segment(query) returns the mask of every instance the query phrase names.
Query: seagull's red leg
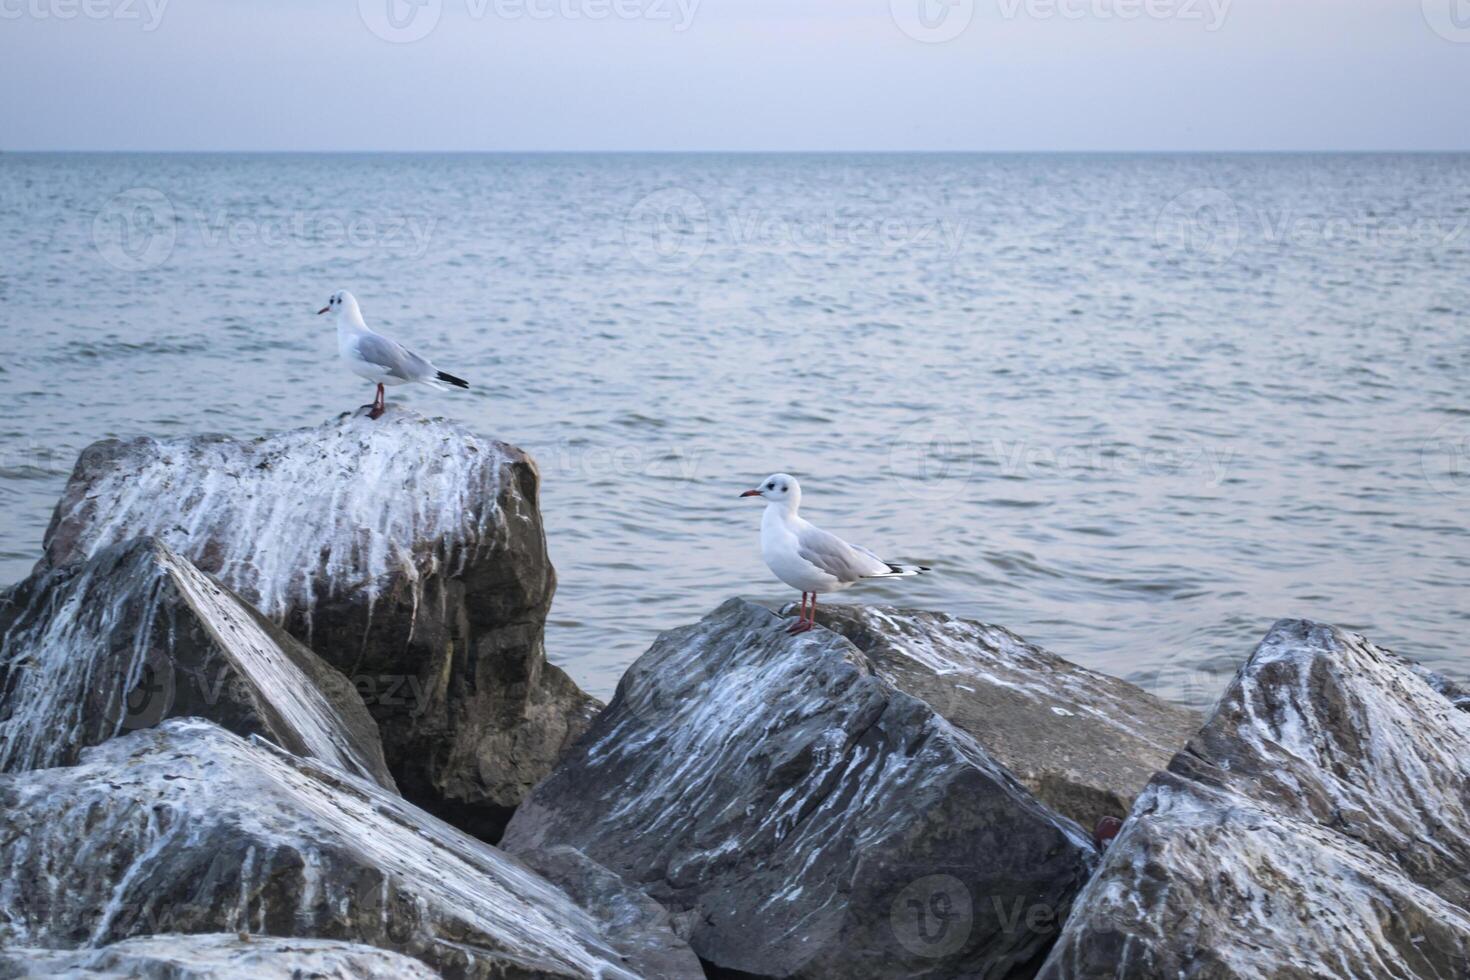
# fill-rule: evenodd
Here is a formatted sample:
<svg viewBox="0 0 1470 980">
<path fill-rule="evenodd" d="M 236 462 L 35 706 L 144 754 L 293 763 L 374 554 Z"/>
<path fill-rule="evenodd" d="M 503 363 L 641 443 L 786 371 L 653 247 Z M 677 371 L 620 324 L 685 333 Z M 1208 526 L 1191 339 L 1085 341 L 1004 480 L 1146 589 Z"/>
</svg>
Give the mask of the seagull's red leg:
<svg viewBox="0 0 1470 980">
<path fill-rule="evenodd" d="M 789 627 L 787 632 L 793 634 L 802 632 L 802 625 L 805 621 L 806 615 L 806 604 L 808 592 L 801 592 L 801 604 L 798 622 Z"/>
<path fill-rule="evenodd" d="M 369 418 L 376 419 L 382 416 L 385 410 L 385 392 L 384 385 L 380 383 L 377 386 L 374 404 L 372 409 L 369 414 Z"/>
<path fill-rule="evenodd" d="M 810 619 L 808 616 L 805 605 L 805 593 L 803 597 L 803 607 L 801 619 L 797 625 L 792 631 L 794 633 L 803 633 L 812 629 L 815 625 L 815 614 L 817 595 L 814 591 L 811 595 L 811 602 Z"/>
</svg>

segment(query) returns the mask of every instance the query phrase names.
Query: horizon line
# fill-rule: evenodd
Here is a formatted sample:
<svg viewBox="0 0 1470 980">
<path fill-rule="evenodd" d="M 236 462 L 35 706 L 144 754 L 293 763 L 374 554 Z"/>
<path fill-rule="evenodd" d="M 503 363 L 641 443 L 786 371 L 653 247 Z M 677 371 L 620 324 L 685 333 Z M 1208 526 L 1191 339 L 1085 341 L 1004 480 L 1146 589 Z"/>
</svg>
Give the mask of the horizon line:
<svg viewBox="0 0 1470 980">
<path fill-rule="evenodd" d="M 1413 154 L 1432 155 L 1470 154 L 1470 147 L 1413 149 L 1391 148 L 1272 149 L 237 149 L 220 148 L 202 149 L 144 149 L 50 148 L 11 149 L 0 147 L 0 155 L 87 154 L 186 154 L 209 155 L 242 154 L 277 155 L 564 155 L 797 155 L 1177 155 L 1372 155 Z"/>
</svg>

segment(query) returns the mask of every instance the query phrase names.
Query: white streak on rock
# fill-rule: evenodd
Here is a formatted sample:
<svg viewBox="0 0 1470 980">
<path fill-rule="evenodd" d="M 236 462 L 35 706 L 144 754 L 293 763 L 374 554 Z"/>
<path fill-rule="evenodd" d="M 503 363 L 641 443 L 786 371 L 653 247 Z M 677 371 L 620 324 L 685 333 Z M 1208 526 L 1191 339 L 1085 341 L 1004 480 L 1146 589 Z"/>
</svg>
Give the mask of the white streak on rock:
<svg viewBox="0 0 1470 980">
<path fill-rule="evenodd" d="M 431 963 L 485 962 L 487 977 L 511 963 L 537 975 L 633 980 L 595 921 L 560 890 L 487 844 L 474 840 L 372 784 L 285 752 L 260 739 L 243 740 L 202 719 L 172 719 L 157 727 L 87 749 L 75 767 L 0 776 L 0 797 L 13 805 L 0 821 L 0 839 L 22 840 L 23 848 L 7 848 L 0 884 L 0 946 L 68 946 L 67 922 L 86 917 L 99 887 L 113 897 L 90 931 L 94 942 L 115 940 L 153 924 L 117 914 L 125 906 L 144 910 L 158 888 L 179 888 L 170 871 L 207 866 L 223 840 L 233 842 L 214 887 L 228 888 L 234 899 L 205 889 L 194 894 L 192 908 L 159 908 L 165 930 L 172 914 L 207 927 L 213 915 L 260 928 L 266 895 L 287 896 L 295 905 L 288 920 L 315 929 L 333 907 L 384 915 L 376 934 L 347 937 L 402 946 Z M 35 889 L 38 867 L 78 867 L 77 841 L 93 841 L 95 866 L 54 878 L 45 894 Z M 350 882 L 383 876 L 377 903 Z M 303 858 L 315 850 L 330 864 L 326 875 L 315 858 Z M 349 917 L 350 929 L 369 931 L 365 920 Z M 422 914 L 408 916 L 401 907 L 405 899 Z M 15 891 L 18 882 L 32 883 L 27 893 Z M 160 814 L 158 819 L 139 819 L 141 811 Z M 247 850 L 255 860 L 237 860 Z"/>
<path fill-rule="evenodd" d="M 498 514 L 495 507 L 502 452 L 456 425 L 394 409 L 377 422 L 353 414 L 323 426 L 294 430 L 247 442 L 223 438 L 140 439 L 115 447 L 109 469 L 93 477 L 87 496 L 64 501 L 56 523 L 73 525 L 80 533 L 65 555 L 68 560 L 89 557 L 108 545 L 142 535 L 158 537 L 279 622 L 292 607 L 308 609 L 329 596 L 316 594 L 324 582 L 333 594 L 365 592 L 372 598 L 391 571 L 419 580 L 410 550 L 423 541 L 437 545 L 436 562 L 464 561 L 464 549 L 475 549 Z M 106 502 L 106 513 L 92 510 L 94 501 Z"/>
<path fill-rule="evenodd" d="M 1470 719 L 1425 671 L 1347 631 L 1304 621 L 1278 621 L 1239 672 L 1202 729 L 1140 795 L 1119 836 L 1112 842 L 1041 974 L 1047 980 L 1099 980 L 1116 977 L 1237 976 L 1288 978 L 1470 977 Z"/>
<path fill-rule="evenodd" d="M 329 699 L 240 600 L 157 541 L 141 540 L 109 549 L 84 565 L 67 567 L 26 583 L 19 594 L 31 595 L 26 608 L 0 640 L 0 675 L 6 679 L 4 704 L 0 711 L 0 771 L 69 764 L 82 747 L 154 723 L 171 712 L 174 698 L 186 683 L 200 686 L 209 705 L 223 707 L 230 697 L 248 697 L 302 751 L 355 774 L 373 776 L 383 767 L 347 736 L 348 725 Z M 156 672 L 137 712 L 124 703 L 138 689 L 146 670 Z M 198 656 L 209 651 L 209 676 L 196 677 L 187 672 L 203 673 L 200 663 L 179 663 L 177 653 Z M 341 681 L 339 697 L 356 701 L 345 680 L 323 668 L 322 674 Z M 188 650 L 181 650 L 182 634 L 198 625 L 202 629 Z M 278 637 L 303 657 L 313 657 L 282 632 Z M 224 691 L 225 685 L 248 686 L 249 691 Z"/>
<path fill-rule="evenodd" d="M 422 963 L 407 956 L 361 944 L 322 939 L 240 936 L 235 933 L 204 933 L 138 937 L 93 950 L 66 950 L 16 948 L 0 951 L 0 973 L 8 977 L 61 980 L 288 980 L 436 980 L 440 975 Z"/>
</svg>

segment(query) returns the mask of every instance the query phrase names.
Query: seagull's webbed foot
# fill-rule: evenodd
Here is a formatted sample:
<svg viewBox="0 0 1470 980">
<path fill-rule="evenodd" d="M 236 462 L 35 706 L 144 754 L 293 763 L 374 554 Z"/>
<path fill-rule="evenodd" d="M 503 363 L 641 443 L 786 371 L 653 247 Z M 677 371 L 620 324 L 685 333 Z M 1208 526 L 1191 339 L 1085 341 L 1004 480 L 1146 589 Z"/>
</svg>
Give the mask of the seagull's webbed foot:
<svg viewBox="0 0 1470 980">
<path fill-rule="evenodd" d="M 368 417 L 373 420 L 376 420 L 382 416 L 385 412 L 387 406 L 381 405 L 373 405 L 368 413 Z"/>
<path fill-rule="evenodd" d="M 795 635 L 807 632 L 813 629 L 815 623 L 802 619 L 785 631 L 791 635 Z"/>
</svg>

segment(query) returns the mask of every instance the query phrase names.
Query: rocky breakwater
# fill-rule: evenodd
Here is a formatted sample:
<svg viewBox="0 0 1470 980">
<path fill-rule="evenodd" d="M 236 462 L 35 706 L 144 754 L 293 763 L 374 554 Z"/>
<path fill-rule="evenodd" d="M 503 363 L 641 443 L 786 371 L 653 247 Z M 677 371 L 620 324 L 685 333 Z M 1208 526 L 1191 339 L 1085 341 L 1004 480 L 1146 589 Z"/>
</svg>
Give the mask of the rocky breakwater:
<svg viewBox="0 0 1470 980">
<path fill-rule="evenodd" d="M 548 860 L 596 899 L 583 909 L 563 890 L 516 860 L 432 817 L 372 782 L 282 750 L 261 739 L 244 739 L 202 719 L 173 719 L 84 750 L 75 765 L 0 776 L 0 950 L 40 971 L 57 962 L 214 961 L 225 975 L 253 951 L 282 950 L 281 936 L 362 944 L 414 957 L 444 976 L 482 978 L 688 978 L 701 976 L 699 962 L 641 897 L 607 881 L 588 889 L 589 872 L 560 854 Z M 292 954 L 288 943 L 282 958 L 265 957 L 260 976 L 289 969 L 311 972 L 351 960 L 368 970 L 388 960 L 365 951 L 309 944 Z M 251 948 L 192 936 L 223 933 L 241 938 L 272 936 Z"/>
<path fill-rule="evenodd" d="M 598 705 L 544 658 L 543 628 L 555 584 L 538 509 L 539 478 L 533 460 L 512 446 L 480 439 L 457 425 L 393 407 L 376 423 L 358 413 L 318 426 L 246 441 L 214 436 L 100 442 L 83 451 L 48 531 L 38 574 L 95 559 L 105 550 L 140 536 L 150 536 L 213 577 L 348 676 L 379 725 L 388 766 L 404 796 L 480 836 L 494 839 L 511 810 L 588 724 Z"/>
<path fill-rule="evenodd" d="M 1009 977 L 1034 973 L 1088 875 L 1094 856 L 1087 833 L 1040 802 L 974 739 L 927 704 L 878 676 L 865 654 L 842 636 L 825 630 L 789 637 L 780 618 L 763 608 L 733 599 L 696 625 L 667 632 L 626 673 L 611 704 L 550 777 L 536 788 L 510 823 L 503 845 L 513 852 L 570 844 L 662 902 L 687 929 L 694 950 L 714 968 L 770 977 Z"/>
<path fill-rule="evenodd" d="M 818 623 L 846 637 L 863 652 L 875 672 L 898 689 L 923 700 L 946 719 L 969 734 L 1043 802 L 1091 831 L 1103 817 L 1125 817 L 1138 793 L 1200 726 L 1200 714 L 1159 699 L 1127 682 L 1080 667 L 1033 644 L 1003 628 L 940 613 L 869 606 L 829 604 L 819 608 Z"/>
<path fill-rule="evenodd" d="M 317 759 L 392 788 L 375 723 L 347 679 L 228 590 L 154 539 L 141 538 L 102 549 L 88 560 L 44 571 L 0 595 L 0 772 L 73 765 L 84 748 L 171 717 L 203 715 L 242 735 L 259 734 L 292 752 Z"/>
<path fill-rule="evenodd" d="M 1080 897 L 1042 973 L 1045 978 L 1279 978 L 1457 978 L 1470 976 L 1470 717 L 1455 686 L 1353 633 L 1308 621 L 1278 622 L 1246 662 L 1201 730 L 1141 794 L 1100 868 Z"/>
<path fill-rule="evenodd" d="M 0 949 L 0 976 L 10 980 L 58 980 L 281 980 L 438 980 L 442 975 L 421 962 L 394 952 L 341 941 L 248 936 L 233 933 L 149 936 L 125 940 L 98 949 L 56 950 L 29 948 Z"/>
</svg>

